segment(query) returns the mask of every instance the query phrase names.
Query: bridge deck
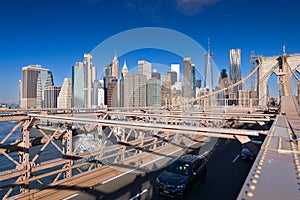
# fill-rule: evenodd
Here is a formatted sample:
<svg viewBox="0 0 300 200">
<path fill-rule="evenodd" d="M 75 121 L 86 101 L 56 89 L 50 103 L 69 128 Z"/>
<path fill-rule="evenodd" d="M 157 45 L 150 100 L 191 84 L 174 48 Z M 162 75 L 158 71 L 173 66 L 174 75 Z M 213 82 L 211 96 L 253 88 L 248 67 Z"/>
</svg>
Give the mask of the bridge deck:
<svg viewBox="0 0 300 200">
<path fill-rule="evenodd" d="M 300 156 L 297 144 L 294 139 L 298 137 L 299 132 L 294 132 L 300 124 L 299 117 L 293 102 L 292 98 L 284 98 L 282 104 L 282 112 L 286 113 L 286 115 L 278 115 L 274 122 L 269 135 L 266 138 L 249 174 L 239 195 L 238 199 L 300 199 L 300 166 L 299 164 Z"/>
</svg>

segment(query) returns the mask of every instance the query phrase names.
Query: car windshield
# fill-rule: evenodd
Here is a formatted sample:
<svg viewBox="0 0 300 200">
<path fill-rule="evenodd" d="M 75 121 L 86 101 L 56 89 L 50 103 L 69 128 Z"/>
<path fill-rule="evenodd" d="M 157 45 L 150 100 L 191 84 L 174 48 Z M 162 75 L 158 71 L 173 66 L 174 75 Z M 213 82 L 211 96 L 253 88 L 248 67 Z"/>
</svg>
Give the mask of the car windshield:
<svg viewBox="0 0 300 200">
<path fill-rule="evenodd" d="M 181 161 L 176 161 L 167 167 L 167 171 L 178 174 L 182 174 L 186 175 L 190 174 L 190 163 L 185 162 Z"/>
</svg>

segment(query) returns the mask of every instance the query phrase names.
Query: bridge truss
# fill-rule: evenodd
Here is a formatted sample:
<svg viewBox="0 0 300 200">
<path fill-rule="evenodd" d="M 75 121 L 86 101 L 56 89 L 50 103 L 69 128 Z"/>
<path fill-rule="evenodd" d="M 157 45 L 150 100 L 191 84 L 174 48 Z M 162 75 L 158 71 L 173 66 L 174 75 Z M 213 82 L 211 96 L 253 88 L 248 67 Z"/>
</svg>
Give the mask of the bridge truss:
<svg viewBox="0 0 300 200">
<path fill-rule="evenodd" d="M 150 161 L 156 159 L 155 155 L 168 156 L 167 152 L 171 152 L 188 149 L 192 144 L 201 143 L 206 137 L 214 137 L 231 138 L 249 136 L 256 136 L 261 132 L 226 128 L 217 128 L 223 125 L 246 122 L 253 123 L 265 123 L 272 120 L 271 116 L 263 116 L 257 113 L 250 116 L 246 113 L 239 113 L 240 117 L 234 117 L 235 113 L 224 113 L 217 116 L 213 114 L 194 111 L 186 113 L 182 111 L 169 112 L 160 110 L 152 113 L 143 111 L 138 112 L 102 111 L 88 112 L 90 113 L 76 111 L 71 117 L 69 113 L 52 114 L 32 112 L 13 114 L 4 114 L 0 116 L 0 121 L 14 121 L 15 125 L 0 141 L 0 157 L 5 163 L 1 169 L 0 176 L 1 185 L 0 186 L 2 198 L 19 198 L 30 199 L 44 197 L 57 191 L 80 185 L 87 187 L 94 185 L 125 170 L 140 167 L 146 160 Z M 21 134 L 18 141 L 13 139 L 17 134 Z"/>
</svg>

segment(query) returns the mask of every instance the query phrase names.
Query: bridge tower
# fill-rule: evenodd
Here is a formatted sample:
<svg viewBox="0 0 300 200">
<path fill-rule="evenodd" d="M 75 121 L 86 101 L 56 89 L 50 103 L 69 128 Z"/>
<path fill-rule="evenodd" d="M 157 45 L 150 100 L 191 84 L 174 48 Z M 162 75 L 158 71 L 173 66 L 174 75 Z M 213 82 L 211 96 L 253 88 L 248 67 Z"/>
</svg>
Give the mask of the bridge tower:
<svg viewBox="0 0 300 200">
<path fill-rule="evenodd" d="M 283 55 L 278 56 L 266 57 L 260 57 L 256 58 L 256 61 L 259 66 L 257 76 L 257 83 L 259 102 L 259 106 L 263 106 L 267 105 L 268 98 L 267 89 L 268 80 L 273 73 L 277 76 L 280 84 L 280 96 L 288 96 L 292 95 L 291 77 L 296 71 L 300 72 L 300 54 L 287 54 L 286 55 L 284 51 Z M 295 79 L 299 81 L 298 78 Z"/>
</svg>

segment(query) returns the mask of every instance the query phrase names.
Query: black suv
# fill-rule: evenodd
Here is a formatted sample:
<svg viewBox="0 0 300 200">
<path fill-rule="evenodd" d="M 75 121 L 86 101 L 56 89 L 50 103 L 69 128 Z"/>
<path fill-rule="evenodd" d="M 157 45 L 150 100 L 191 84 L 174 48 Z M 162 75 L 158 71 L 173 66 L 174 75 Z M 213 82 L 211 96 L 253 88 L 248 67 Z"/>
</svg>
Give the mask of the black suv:
<svg viewBox="0 0 300 200">
<path fill-rule="evenodd" d="M 181 157 L 168 166 L 161 174 L 157 177 L 155 186 L 160 194 L 172 197 L 179 198 L 183 198 L 187 193 L 187 191 L 191 190 L 197 183 L 204 182 L 206 178 L 207 166 L 205 158 L 200 158 L 196 156 L 187 155 Z"/>
</svg>

